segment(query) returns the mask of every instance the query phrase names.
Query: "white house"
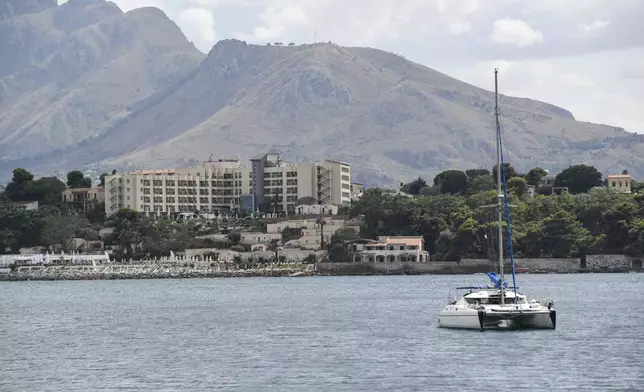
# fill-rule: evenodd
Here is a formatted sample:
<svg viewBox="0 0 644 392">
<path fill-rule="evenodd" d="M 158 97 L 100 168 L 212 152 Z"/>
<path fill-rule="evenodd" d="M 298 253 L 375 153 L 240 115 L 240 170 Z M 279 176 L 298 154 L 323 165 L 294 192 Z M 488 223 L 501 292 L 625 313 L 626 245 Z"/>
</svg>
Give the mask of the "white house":
<svg viewBox="0 0 644 392">
<path fill-rule="evenodd" d="M 321 205 L 300 205 L 296 206 L 296 215 L 338 215 L 338 206 L 334 205 L 323 204 Z"/>
</svg>

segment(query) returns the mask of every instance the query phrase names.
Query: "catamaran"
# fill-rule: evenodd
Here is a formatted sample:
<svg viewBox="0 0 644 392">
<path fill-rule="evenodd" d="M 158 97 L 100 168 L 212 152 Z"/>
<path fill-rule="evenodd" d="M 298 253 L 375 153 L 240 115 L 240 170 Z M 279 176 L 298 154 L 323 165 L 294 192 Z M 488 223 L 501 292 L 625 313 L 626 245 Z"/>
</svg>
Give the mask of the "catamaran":
<svg viewBox="0 0 644 392">
<path fill-rule="evenodd" d="M 556 312 L 553 301 L 548 299 L 537 300 L 533 299 L 529 301 L 525 295 L 517 291 L 515 275 L 515 266 L 512 248 L 511 224 L 507 194 L 507 186 L 503 164 L 503 151 L 501 139 L 500 115 L 498 97 L 498 70 L 495 68 L 495 111 L 497 148 L 497 203 L 491 206 L 497 209 L 498 227 L 498 240 L 499 276 L 494 272 L 487 273 L 493 285 L 481 285 L 460 287 L 456 290 L 469 290 L 458 299 L 450 300 L 445 308 L 439 312 L 438 323 L 440 327 L 448 328 L 471 329 L 538 329 L 544 328 L 549 329 L 556 329 Z M 509 239 L 508 252 L 512 267 L 512 277 L 513 287 L 509 286 L 504 276 L 503 235 L 503 217 L 504 213 L 506 218 L 507 235 Z"/>
</svg>

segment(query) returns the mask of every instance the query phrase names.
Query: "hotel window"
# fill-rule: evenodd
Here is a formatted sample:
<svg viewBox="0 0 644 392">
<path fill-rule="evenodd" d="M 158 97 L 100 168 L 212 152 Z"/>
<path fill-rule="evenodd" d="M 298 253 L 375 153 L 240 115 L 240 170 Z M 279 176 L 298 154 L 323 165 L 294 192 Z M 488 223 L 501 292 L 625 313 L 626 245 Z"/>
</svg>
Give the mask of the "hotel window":
<svg viewBox="0 0 644 392">
<path fill-rule="evenodd" d="M 342 172 L 348 173 L 349 172 L 349 168 L 347 167 L 343 167 L 341 168 Z"/>
</svg>

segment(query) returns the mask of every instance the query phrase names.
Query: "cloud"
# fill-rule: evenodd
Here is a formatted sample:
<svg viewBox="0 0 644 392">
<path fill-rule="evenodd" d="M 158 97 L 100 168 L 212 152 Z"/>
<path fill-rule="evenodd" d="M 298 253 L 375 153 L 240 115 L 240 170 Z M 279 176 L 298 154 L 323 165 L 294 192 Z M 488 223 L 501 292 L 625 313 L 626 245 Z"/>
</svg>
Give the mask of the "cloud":
<svg viewBox="0 0 644 392">
<path fill-rule="evenodd" d="M 184 27 L 182 29 L 188 39 L 195 43 L 196 46 L 202 50 L 208 50 L 214 45 L 216 37 L 215 32 L 215 22 L 213 14 L 211 10 L 204 8 L 195 8 L 186 9 L 180 12 L 178 16 L 178 24 Z"/>
<path fill-rule="evenodd" d="M 583 88 L 590 87 L 594 87 L 597 85 L 591 80 L 583 77 L 578 74 L 574 73 L 566 73 L 561 76 L 561 81 L 566 84 L 570 86 Z"/>
<path fill-rule="evenodd" d="M 273 40 L 280 39 L 287 30 L 296 29 L 307 26 L 307 16 L 301 6 L 292 5 L 280 8 L 276 7 L 272 7 L 268 8 L 260 15 L 261 25 L 254 28 L 252 35 L 246 37 L 254 40 Z"/>
<path fill-rule="evenodd" d="M 578 29 L 583 33 L 587 34 L 595 32 L 599 30 L 601 30 L 606 29 L 609 25 L 609 21 L 607 20 L 598 19 L 591 22 L 593 23 L 587 24 L 580 24 L 578 25 Z"/>
<path fill-rule="evenodd" d="M 507 18 L 494 21 L 494 29 L 491 36 L 493 42 L 501 44 L 508 44 L 515 45 L 519 47 L 529 46 L 535 44 L 543 42 L 543 32 L 532 29 L 529 24 L 522 20 Z"/>
<path fill-rule="evenodd" d="M 622 72 L 606 72 L 613 66 L 629 62 L 640 61 L 644 66 L 644 49 L 618 50 L 578 56 L 544 60 L 531 59 L 518 61 L 496 60 L 478 62 L 453 68 L 449 74 L 464 81 L 490 90 L 494 89 L 492 69 L 499 68 L 499 89 L 502 94 L 529 98 L 547 102 L 569 110 L 578 120 L 623 127 L 630 132 L 644 133 L 644 117 L 641 110 L 641 92 L 644 87 L 644 79 L 627 79 Z"/>
</svg>

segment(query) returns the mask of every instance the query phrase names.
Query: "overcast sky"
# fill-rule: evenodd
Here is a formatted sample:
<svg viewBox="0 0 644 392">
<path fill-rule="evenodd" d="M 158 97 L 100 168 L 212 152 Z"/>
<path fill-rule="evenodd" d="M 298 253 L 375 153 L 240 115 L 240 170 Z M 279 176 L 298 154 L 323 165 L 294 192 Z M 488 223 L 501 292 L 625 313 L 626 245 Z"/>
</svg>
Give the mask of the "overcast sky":
<svg viewBox="0 0 644 392">
<path fill-rule="evenodd" d="M 124 11 L 144 6 L 158 6 L 180 26 L 186 35 L 201 51 L 208 52 L 217 39 L 238 38 L 251 43 L 281 42 L 310 43 L 316 36 L 318 41 L 329 41 L 348 46 L 369 46 L 401 54 L 407 58 L 470 83 L 489 89 L 493 89 L 493 67 L 500 68 L 500 91 L 505 94 L 539 99 L 567 108 L 580 120 L 621 126 L 632 132 L 644 133 L 644 0 L 114 0 Z"/>
</svg>

